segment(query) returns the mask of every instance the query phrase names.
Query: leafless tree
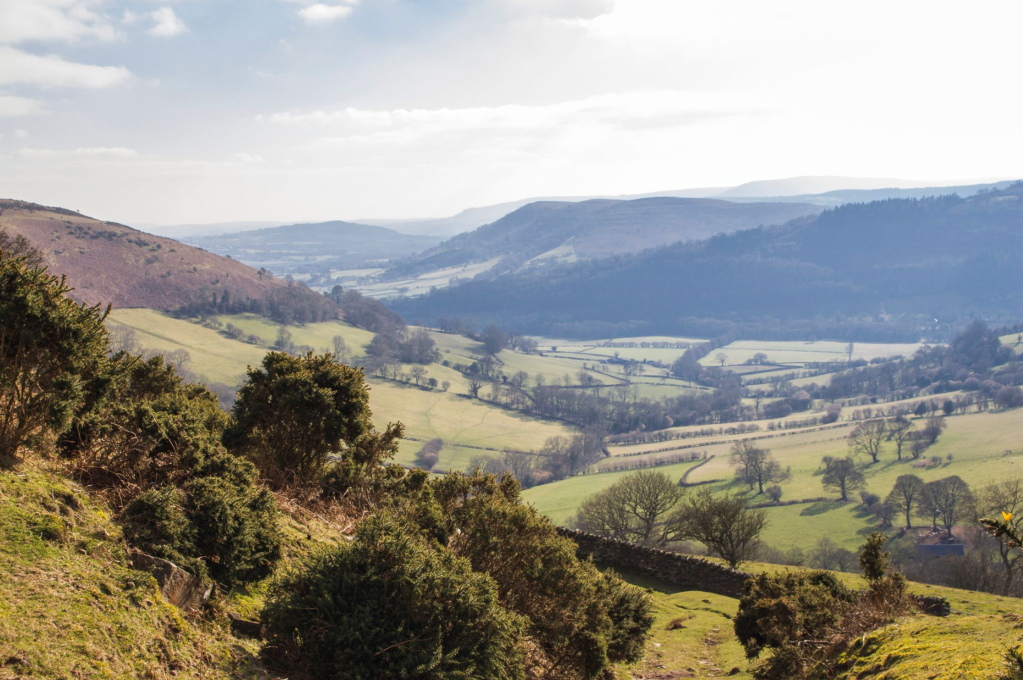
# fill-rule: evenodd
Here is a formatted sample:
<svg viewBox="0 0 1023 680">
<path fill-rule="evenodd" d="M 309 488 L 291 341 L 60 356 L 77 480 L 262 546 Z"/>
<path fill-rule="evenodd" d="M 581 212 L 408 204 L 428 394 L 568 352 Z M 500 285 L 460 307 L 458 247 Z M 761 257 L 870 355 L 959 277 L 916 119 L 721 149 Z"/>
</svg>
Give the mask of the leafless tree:
<svg viewBox="0 0 1023 680">
<path fill-rule="evenodd" d="M 687 499 L 682 507 L 679 538 L 698 541 L 706 546 L 710 552 L 725 560 L 732 568 L 755 558 L 760 534 L 768 523 L 764 510 L 749 508 L 741 495 L 714 496 L 707 488 Z"/>
<path fill-rule="evenodd" d="M 116 353 L 120 351 L 133 354 L 138 354 L 141 348 L 136 332 L 132 327 L 121 325 L 116 325 L 109 331 L 109 345 L 112 353 Z"/>
<path fill-rule="evenodd" d="M 887 425 L 888 439 L 896 444 L 897 450 L 897 460 L 902 460 L 903 445 L 913 436 L 913 424 L 906 418 L 902 414 L 889 421 Z"/>
<path fill-rule="evenodd" d="M 831 488 L 839 492 L 841 500 L 846 501 L 850 492 L 865 486 L 865 478 L 862 472 L 856 468 L 854 460 L 847 457 L 832 460 L 826 463 L 826 468 L 822 478 L 822 483 L 825 489 Z"/>
<path fill-rule="evenodd" d="M 848 446 L 854 455 L 867 455 L 871 457 L 873 463 L 876 463 L 887 431 L 886 421 L 878 419 L 863 422 L 854 429 L 848 441 Z"/>
<path fill-rule="evenodd" d="M 641 544 L 662 547 L 668 543 L 677 540 L 680 524 L 679 505 L 686 492 L 662 472 L 642 471 L 624 477 L 609 487 L 585 500 L 580 507 L 575 524 L 585 531 Z"/>
<path fill-rule="evenodd" d="M 911 528 L 911 516 L 920 501 L 924 486 L 923 480 L 916 475 L 907 474 L 898 476 L 888 499 L 905 517 L 907 529 Z"/>
<path fill-rule="evenodd" d="M 332 340 L 333 355 L 336 362 L 341 363 L 347 363 L 349 350 L 346 342 L 343 336 L 339 335 L 335 335 Z"/>
<path fill-rule="evenodd" d="M 1023 528 L 1023 478 L 1004 481 L 990 485 L 981 492 L 977 500 L 977 513 L 979 517 L 990 517 L 1003 520 L 1012 527 L 1018 536 Z M 1023 551 L 1019 545 L 1015 545 L 1011 537 L 1004 534 L 995 534 L 998 545 L 998 553 L 1004 569 L 1004 582 L 1001 593 L 1008 596 L 1014 584 L 1023 572 Z"/>
<path fill-rule="evenodd" d="M 758 447 L 753 439 L 745 439 L 734 442 L 731 453 L 731 463 L 736 469 L 736 476 L 744 482 L 748 484 L 751 491 L 756 485 L 759 494 L 764 493 L 764 485 L 782 481 L 787 477 L 787 473 L 781 467 L 769 450 Z"/>
<path fill-rule="evenodd" d="M 417 386 L 420 385 L 422 380 L 427 374 L 427 370 L 423 366 L 419 365 L 415 365 L 410 369 L 410 373 Z"/>
</svg>

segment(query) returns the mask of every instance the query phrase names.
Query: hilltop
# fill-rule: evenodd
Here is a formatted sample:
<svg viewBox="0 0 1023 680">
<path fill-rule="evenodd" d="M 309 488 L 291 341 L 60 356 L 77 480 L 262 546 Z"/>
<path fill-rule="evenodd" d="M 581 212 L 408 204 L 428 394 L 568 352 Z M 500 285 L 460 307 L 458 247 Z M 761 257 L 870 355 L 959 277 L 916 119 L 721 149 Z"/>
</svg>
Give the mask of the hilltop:
<svg viewBox="0 0 1023 680">
<path fill-rule="evenodd" d="M 174 310 L 203 289 L 230 289 L 232 293 L 256 299 L 284 286 L 284 281 L 265 276 L 238 261 L 169 239 L 145 233 L 130 227 L 85 216 L 73 211 L 14 200 L 0 200 L 0 229 L 26 237 L 43 255 L 44 261 L 53 273 L 64 275 L 75 289 L 72 297 L 89 304 L 110 303 L 117 307 L 145 307 L 163 310 Z"/>
<path fill-rule="evenodd" d="M 678 242 L 701 239 L 720 233 L 727 233 L 769 224 L 779 224 L 800 217 L 816 215 L 821 208 L 799 204 L 741 204 L 707 199 L 659 197 L 626 201 L 599 199 L 577 202 L 535 202 L 522 207 L 497 221 L 451 239 L 389 272 L 394 277 L 499 258 L 491 273 L 495 273 L 558 263 L 605 258 Z"/>
<path fill-rule="evenodd" d="M 875 337 L 912 339 L 936 319 L 947 323 L 970 312 L 994 317 L 1018 312 L 1023 274 L 1017 264 L 1023 245 L 1019 225 L 1023 217 L 1023 182 L 1008 188 L 964 198 L 955 195 L 921 199 L 899 199 L 847 205 L 777 227 L 749 229 L 692 243 L 681 243 L 635 255 L 509 275 L 488 281 L 478 280 L 392 305 L 398 312 L 422 319 L 459 316 L 485 321 L 499 318 L 525 331 L 561 336 L 596 337 L 606 334 L 717 334 L 737 323 L 769 325 L 765 319 L 788 320 L 770 327 L 794 327 L 792 320 L 832 319 L 837 315 L 861 315 L 878 326 Z M 901 326 L 889 317 L 897 313 L 908 317 Z M 699 295 L 663 294 L 667 292 L 700 291 Z"/>
</svg>

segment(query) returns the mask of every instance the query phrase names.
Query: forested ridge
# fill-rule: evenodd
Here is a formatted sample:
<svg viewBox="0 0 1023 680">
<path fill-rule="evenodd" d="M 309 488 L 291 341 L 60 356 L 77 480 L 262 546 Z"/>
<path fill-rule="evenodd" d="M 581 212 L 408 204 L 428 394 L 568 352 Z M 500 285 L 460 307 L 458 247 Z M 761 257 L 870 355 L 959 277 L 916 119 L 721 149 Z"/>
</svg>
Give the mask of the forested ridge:
<svg viewBox="0 0 1023 680">
<path fill-rule="evenodd" d="M 861 340 L 918 340 L 922 331 L 969 318 L 966 309 L 998 321 L 1019 310 L 1023 273 L 1018 264 L 1023 248 L 1023 183 L 1008 188 L 964 199 L 954 195 L 920 199 L 897 199 L 842 206 L 814 218 L 801 218 L 778 227 L 757 228 L 600 261 L 580 263 L 541 272 L 473 281 L 419 298 L 394 301 L 393 308 L 408 318 L 428 320 L 458 314 L 484 321 L 499 319 L 526 332 L 573 336 L 626 334 L 630 332 L 716 335 L 731 329 L 764 337 L 785 337 L 789 332 Z"/>
</svg>

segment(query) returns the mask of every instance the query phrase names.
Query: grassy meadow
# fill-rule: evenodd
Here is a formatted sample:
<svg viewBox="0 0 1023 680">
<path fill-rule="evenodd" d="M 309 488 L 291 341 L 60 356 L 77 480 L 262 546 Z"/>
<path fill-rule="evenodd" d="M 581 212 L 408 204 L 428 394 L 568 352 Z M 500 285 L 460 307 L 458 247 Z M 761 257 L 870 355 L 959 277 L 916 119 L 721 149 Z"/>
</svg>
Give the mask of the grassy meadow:
<svg viewBox="0 0 1023 680">
<path fill-rule="evenodd" d="M 809 549 L 821 538 L 828 537 L 850 550 L 861 544 L 864 535 L 878 528 L 878 522 L 863 509 L 856 492 L 847 503 L 838 502 L 838 494 L 822 487 L 822 456 L 849 456 L 848 439 L 854 424 L 841 422 L 826 429 L 793 432 L 765 439 L 766 432 L 681 440 L 676 445 L 701 444 L 695 449 L 712 457 L 689 476 L 689 483 L 719 480 L 710 487 L 719 492 L 746 492 L 746 486 L 734 484 L 729 457 L 733 441 L 752 437 L 772 452 L 782 466 L 790 470 L 790 478 L 780 483 L 784 501 L 827 497 L 835 500 L 767 508 L 769 523 L 763 537 L 767 545 L 783 550 L 794 547 Z M 878 463 L 867 465 L 870 460 L 857 459 L 866 478 L 866 490 L 886 497 L 899 474 L 916 474 L 926 482 L 958 474 L 975 489 L 1006 479 L 1023 477 L 1023 409 L 954 415 L 946 418 L 947 429 L 923 458 L 940 457 L 940 464 L 920 466 L 904 451 L 904 461 L 897 461 L 894 443 L 885 443 Z M 566 521 L 585 498 L 627 473 L 623 471 L 575 477 L 525 491 L 524 497 L 557 523 Z M 693 462 L 651 467 L 677 480 Z M 672 441 L 613 448 L 618 452 L 671 447 Z M 753 496 L 751 502 L 767 502 L 767 497 Z M 627 460 L 640 460 L 645 456 L 634 456 Z M 650 458 L 667 453 L 649 453 Z M 915 524 L 926 524 L 922 517 Z M 594 480 L 607 480 L 606 484 Z"/>
<path fill-rule="evenodd" d="M 407 437 L 417 440 L 403 443 L 397 461 L 411 464 L 423 441 L 440 437 L 445 443 L 436 469 L 461 469 L 476 455 L 498 455 L 501 450 L 538 450 L 549 436 L 571 436 L 575 430 L 561 423 L 537 419 L 468 398 L 465 378 L 456 371 L 438 364 L 428 366 L 428 376 L 451 382 L 450 390 L 430 389 L 370 376 L 371 405 L 377 427 L 398 420 L 405 424 Z M 275 340 L 280 324 L 252 315 L 224 315 L 216 318 L 224 325 L 231 323 L 260 338 L 260 344 L 255 345 L 229 338 L 224 332 L 147 309 L 118 309 L 111 314 L 110 324 L 133 327 L 141 347 L 166 352 L 184 348 L 191 355 L 186 367 L 199 376 L 231 386 L 238 386 L 244 378 L 247 366 L 258 364 Z M 337 321 L 287 327 L 295 344 L 312 346 L 315 351 L 328 351 L 335 335 L 343 335 L 356 363 L 363 357 L 373 334 Z M 474 350 L 468 339 L 434 333 L 447 341 L 446 352 L 459 351 L 469 358 Z M 505 350 L 501 355 L 522 355 Z M 457 344 L 454 338 L 466 341 Z"/>
</svg>

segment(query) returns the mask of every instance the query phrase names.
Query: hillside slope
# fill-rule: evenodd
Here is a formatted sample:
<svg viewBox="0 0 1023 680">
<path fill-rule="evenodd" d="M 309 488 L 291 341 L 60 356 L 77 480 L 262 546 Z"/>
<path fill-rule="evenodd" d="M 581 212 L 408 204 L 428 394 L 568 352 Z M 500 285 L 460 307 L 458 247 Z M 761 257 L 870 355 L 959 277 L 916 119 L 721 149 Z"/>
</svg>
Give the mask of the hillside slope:
<svg viewBox="0 0 1023 680">
<path fill-rule="evenodd" d="M 513 270 L 530 261 L 535 264 L 549 253 L 551 258 L 559 258 L 556 249 L 571 250 L 571 259 L 598 259 L 688 240 L 694 240 L 764 225 L 780 224 L 799 217 L 816 215 L 821 209 L 815 206 L 783 203 L 761 204 L 754 203 L 740 204 L 717 200 L 684 198 L 647 198 L 627 201 L 600 199 L 578 202 L 537 202 L 522 207 L 497 221 L 451 239 L 397 268 L 393 275 L 398 276 L 500 257 L 502 261 L 492 269 L 494 273 Z"/>
<path fill-rule="evenodd" d="M 776 228 L 753 229 L 688 244 L 678 244 L 629 257 L 579 264 L 533 275 L 506 276 L 494 281 L 475 281 L 393 305 L 398 312 L 427 321 L 440 317 L 473 317 L 478 323 L 499 319 L 524 331 L 553 335 L 585 333 L 593 321 L 608 326 L 611 334 L 706 333 L 685 318 L 746 323 L 772 317 L 779 320 L 833 318 L 837 315 L 867 315 L 881 322 L 890 314 L 920 315 L 907 324 L 907 330 L 937 318 L 948 322 L 975 313 L 994 316 L 1018 314 L 1023 287 L 1023 270 L 1018 265 L 1023 249 L 1023 182 L 1008 188 L 963 199 L 957 196 L 851 204 Z M 663 294 L 667 292 L 699 291 L 699 295 Z"/>
<path fill-rule="evenodd" d="M 165 600 L 151 575 L 131 569 L 120 530 L 101 505 L 91 500 L 81 487 L 36 460 L 15 471 L 0 469 L 0 678 L 119 678 L 193 678 L 216 679 L 265 677 L 258 670 L 256 642 L 233 638 L 218 624 L 184 618 L 179 610 Z"/>
<path fill-rule="evenodd" d="M 261 299 L 267 292 L 284 285 L 283 281 L 264 276 L 242 263 L 169 239 L 151 235 L 126 226 L 87 217 L 72 211 L 13 200 L 0 200 L 0 228 L 25 237 L 42 252 L 51 272 L 64 275 L 75 289 L 71 296 L 87 304 L 110 303 L 117 307 L 145 307 L 164 310 L 175 309 L 203 288 L 229 288 L 233 293 Z"/>
</svg>

